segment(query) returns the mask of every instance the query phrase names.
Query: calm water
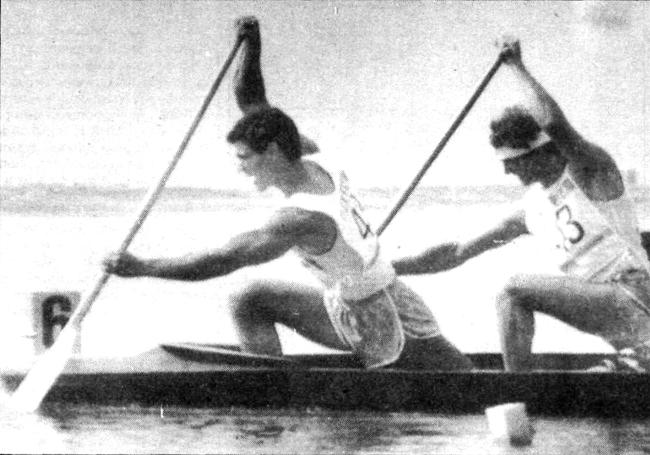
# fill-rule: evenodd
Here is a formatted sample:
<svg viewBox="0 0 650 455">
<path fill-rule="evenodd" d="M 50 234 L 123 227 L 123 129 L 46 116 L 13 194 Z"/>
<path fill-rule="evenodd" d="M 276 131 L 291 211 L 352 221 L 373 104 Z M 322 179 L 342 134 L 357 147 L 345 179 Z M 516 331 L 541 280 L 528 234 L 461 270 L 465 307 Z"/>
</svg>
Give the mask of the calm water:
<svg viewBox="0 0 650 455">
<path fill-rule="evenodd" d="M 0 452 L 118 452 L 141 453 L 164 452 L 257 453 L 413 453 L 650 454 L 650 420 L 537 419 L 534 445 L 523 448 L 513 448 L 490 440 L 484 415 L 463 416 L 275 410 L 157 408 L 74 406 L 48 408 L 43 416 L 16 416 L 2 411 L 0 398 Z M 72 189 L 56 192 L 35 188 L 12 190 L 3 189 L 0 222 L 0 366 L 28 365 L 32 358 L 30 299 L 33 291 L 59 290 L 84 291 L 95 281 L 102 256 L 118 246 L 132 219 L 140 194 Z M 235 342 L 235 335 L 221 304 L 232 290 L 251 278 L 288 276 L 308 282 L 313 279 L 289 257 L 264 266 L 240 271 L 223 279 L 188 284 L 145 280 L 111 279 L 85 321 L 82 336 L 82 354 L 92 356 L 136 353 L 164 341 Z M 513 272 L 550 270 L 550 256 L 531 240 L 524 240 L 487 254 L 455 270 L 433 276 L 409 277 L 406 281 L 424 297 L 436 315 L 445 334 L 464 351 L 499 350 L 492 299 L 502 283 Z M 236 232 L 251 227 L 269 211 L 269 200 L 252 202 L 240 194 L 197 196 L 181 192 L 165 200 L 146 222 L 130 250 L 143 254 L 178 254 L 209 245 L 220 245 Z M 473 234 L 492 221 L 507 209 L 508 194 L 466 190 L 420 193 L 396 219 L 383 238 L 389 254 L 397 255 L 449 238 Z M 603 351 L 609 348 L 597 339 L 578 332 L 551 319 L 539 317 L 535 345 L 536 351 Z M 365 199 L 372 218 L 380 222 L 392 203 L 394 194 L 375 192 Z M 323 350 L 285 329 L 280 332 L 285 352 L 310 352 Z M 637 201 L 642 227 L 650 229 L 650 211 L 646 194 Z"/>
<path fill-rule="evenodd" d="M 3 423 L 2 441 L 0 448 L 3 452 L 130 453 L 262 453 L 332 454 L 347 453 L 384 454 L 645 454 L 650 452 L 650 421 L 544 418 L 533 419 L 536 433 L 532 446 L 514 447 L 491 438 L 483 415 L 460 416 L 394 413 L 338 412 L 319 410 L 251 410 L 238 408 L 206 410 L 171 407 L 155 408 L 81 407 L 66 406 L 46 408 L 42 417 L 13 418 Z"/>
</svg>

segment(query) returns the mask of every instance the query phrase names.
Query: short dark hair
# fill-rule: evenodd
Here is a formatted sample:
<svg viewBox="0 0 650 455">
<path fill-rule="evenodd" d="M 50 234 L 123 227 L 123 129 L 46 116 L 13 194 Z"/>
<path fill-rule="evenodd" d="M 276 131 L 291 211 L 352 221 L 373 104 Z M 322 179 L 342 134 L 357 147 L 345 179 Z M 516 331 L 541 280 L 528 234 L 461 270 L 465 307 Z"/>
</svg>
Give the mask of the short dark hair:
<svg viewBox="0 0 650 455">
<path fill-rule="evenodd" d="M 227 136 L 227 141 L 231 143 L 242 142 L 246 144 L 254 151 L 258 153 L 263 153 L 271 142 L 275 142 L 288 160 L 292 162 L 301 158 L 301 146 L 299 132 L 292 119 L 278 108 L 268 107 L 248 113 L 237 122 Z"/>
<path fill-rule="evenodd" d="M 513 106 L 505 109 L 501 115 L 490 123 L 491 132 L 490 141 L 493 147 L 497 148 L 505 146 L 516 148 L 520 148 L 527 147 L 531 141 L 535 140 L 542 129 L 532 115 L 523 106 Z"/>
</svg>

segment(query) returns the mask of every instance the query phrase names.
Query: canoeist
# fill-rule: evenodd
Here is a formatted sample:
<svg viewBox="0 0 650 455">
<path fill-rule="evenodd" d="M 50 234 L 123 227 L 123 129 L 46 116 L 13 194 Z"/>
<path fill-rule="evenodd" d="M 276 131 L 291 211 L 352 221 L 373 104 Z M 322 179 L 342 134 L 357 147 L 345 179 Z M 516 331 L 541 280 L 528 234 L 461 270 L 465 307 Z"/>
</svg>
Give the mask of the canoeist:
<svg viewBox="0 0 650 455">
<path fill-rule="evenodd" d="M 275 323 L 286 325 L 311 340 L 331 348 L 355 352 L 366 367 L 394 367 L 447 370 L 470 369 L 472 363 L 442 335 L 434 317 L 420 297 L 396 277 L 394 269 L 385 258 L 377 239 L 365 220 L 360 204 L 351 191 L 346 173 L 328 170 L 315 161 L 303 159 L 305 138 L 301 142 L 298 130 L 291 118 L 267 102 L 260 67 L 261 42 L 258 23 L 253 17 L 238 20 L 237 31 L 244 39 L 244 54 L 235 77 L 235 93 L 244 115 L 229 132 L 226 140 L 235 146 L 240 171 L 253 178 L 256 189 L 261 192 L 273 187 L 283 192 L 284 202 L 266 222 L 256 229 L 237 235 L 222 247 L 176 258 L 143 259 L 129 254 L 105 259 L 106 271 L 125 277 L 152 277 L 187 281 L 208 279 L 225 275 L 243 267 L 269 262 L 291 251 L 321 280 L 324 289 L 295 282 L 272 280 L 251 282 L 231 297 L 231 311 L 243 351 L 277 356 L 283 354 Z"/>
<path fill-rule="evenodd" d="M 559 319 L 582 331 L 599 336 L 609 343 L 621 354 L 619 364 L 635 370 L 650 370 L 650 264 L 642 245 L 634 204 L 625 189 L 622 177 L 613 159 L 605 150 L 583 138 L 568 121 L 559 106 L 524 66 L 518 40 L 506 39 L 502 44 L 508 66 L 532 98 L 531 110 L 517 106 L 508 108 L 491 123 L 491 142 L 507 173 L 516 175 L 528 190 L 521 204 L 499 223 L 470 241 L 446 243 L 429 248 L 417 255 L 396 260 L 393 264 L 398 274 L 432 273 L 453 268 L 486 251 L 503 245 L 525 234 L 535 234 L 557 250 L 560 273 L 553 275 L 529 274 L 512 277 L 497 298 L 498 323 L 505 366 L 510 372 L 530 369 L 531 350 L 534 333 L 534 312 L 541 312 Z"/>
</svg>

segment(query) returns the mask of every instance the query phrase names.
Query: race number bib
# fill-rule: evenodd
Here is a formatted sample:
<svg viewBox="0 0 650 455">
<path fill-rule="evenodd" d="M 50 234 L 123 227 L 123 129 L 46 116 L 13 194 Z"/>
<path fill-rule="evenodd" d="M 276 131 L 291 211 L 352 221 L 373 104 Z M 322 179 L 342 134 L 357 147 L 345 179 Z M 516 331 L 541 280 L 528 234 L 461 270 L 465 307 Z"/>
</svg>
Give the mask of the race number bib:
<svg viewBox="0 0 650 455">
<path fill-rule="evenodd" d="M 565 251 L 569 251 L 571 247 L 579 242 L 584 238 L 585 232 L 583 226 L 577 221 L 573 219 L 571 210 L 569 206 L 564 205 L 556 211 L 556 226 L 562 237 L 563 241 L 562 245 Z"/>
<path fill-rule="evenodd" d="M 608 221 L 571 178 L 565 175 L 548 194 L 549 199 L 555 208 L 555 225 L 559 234 L 558 246 L 563 252 L 563 259 L 559 267 L 566 273 L 587 278 L 592 278 L 619 261 L 627 254 L 628 247 L 620 236 L 613 230 Z"/>
<path fill-rule="evenodd" d="M 342 232 L 345 238 L 362 257 L 366 266 L 370 265 L 376 260 L 379 251 L 379 247 L 376 236 L 373 231 L 364 214 L 364 210 L 362 205 L 356 196 L 351 192 L 349 181 L 345 173 L 341 171 L 339 184 L 340 194 L 340 216 L 343 221 Z"/>
</svg>

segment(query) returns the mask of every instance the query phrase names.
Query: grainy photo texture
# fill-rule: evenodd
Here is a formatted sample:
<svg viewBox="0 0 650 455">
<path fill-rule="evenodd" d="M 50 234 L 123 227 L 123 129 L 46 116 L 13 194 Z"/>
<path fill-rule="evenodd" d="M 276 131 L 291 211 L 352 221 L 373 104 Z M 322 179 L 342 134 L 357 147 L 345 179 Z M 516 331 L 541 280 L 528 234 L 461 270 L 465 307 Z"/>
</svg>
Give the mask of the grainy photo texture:
<svg viewBox="0 0 650 455">
<path fill-rule="evenodd" d="M 638 453 L 650 451 L 650 292 L 649 7 L 645 2 L 157 1 L 3 1 L 1 7 L 0 136 L 0 453 L 466 453 Z"/>
</svg>

